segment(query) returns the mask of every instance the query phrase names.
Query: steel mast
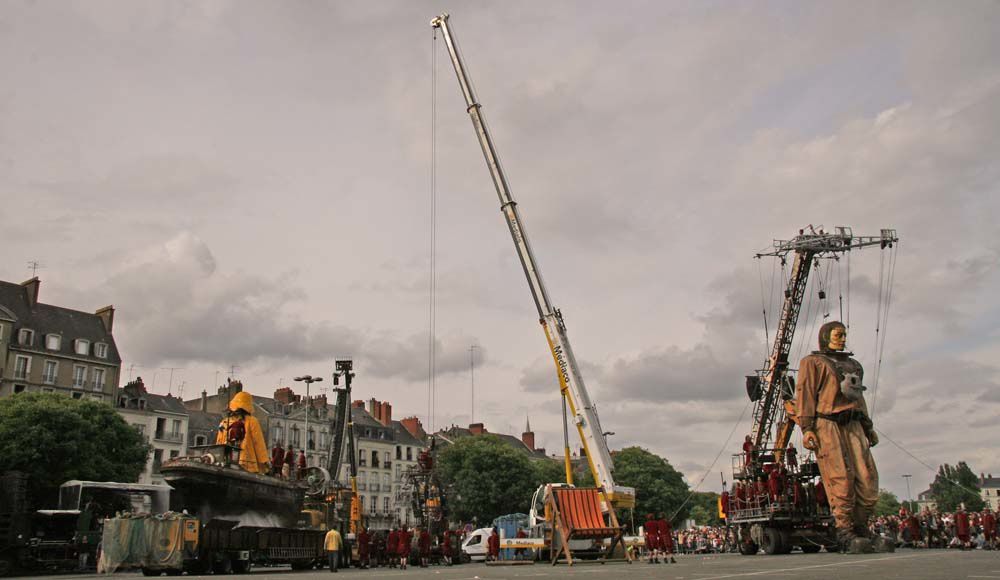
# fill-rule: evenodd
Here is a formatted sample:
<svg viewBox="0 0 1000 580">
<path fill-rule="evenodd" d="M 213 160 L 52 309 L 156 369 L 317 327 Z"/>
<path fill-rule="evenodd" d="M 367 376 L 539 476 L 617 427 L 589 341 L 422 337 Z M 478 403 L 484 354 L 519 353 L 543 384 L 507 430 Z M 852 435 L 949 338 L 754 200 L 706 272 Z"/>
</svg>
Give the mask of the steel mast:
<svg viewBox="0 0 1000 580">
<path fill-rule="evenodd" d="M 536 307 L 558 374 L 561 390 L 567 401 L 580 435 L 591 470 L 597 483 L 616 507 L 633 507 L 635 499 L 635 488 L 614 485 L 613 462 L 603 434 L 597 413 L 585 387 L 566 333 L 566 328 L 560 311 L 552 306 L 531 248 L 516 203 L 513 198 L 497 152 L 457 47 L 453 33 L 449 25 L 449 15 L 445 13 L 431 20 L 431 26 L 441 30 L 487 165 Z"/>
</svg>

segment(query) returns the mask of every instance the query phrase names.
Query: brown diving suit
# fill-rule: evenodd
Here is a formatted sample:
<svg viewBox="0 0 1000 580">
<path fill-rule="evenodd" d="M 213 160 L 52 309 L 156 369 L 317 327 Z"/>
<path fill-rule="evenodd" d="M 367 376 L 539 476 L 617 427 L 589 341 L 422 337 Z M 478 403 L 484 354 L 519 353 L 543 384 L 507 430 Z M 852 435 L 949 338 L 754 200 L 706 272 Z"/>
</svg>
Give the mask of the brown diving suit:
<svg viewBox="0 0 1000 580">
<path fill-rule="evenodd" d="M 813 429 L 819 441 L 817 460 L 825 490 L 838 529 L 845 530 L 865 528 L 876 503 L 879 493 L 877 468 L 871 454 L 868 434 L 873 428 L 863 396 L 854 401 L 849 400 L 841 391 L 841 382 L 847 372 L 857 374 L 859 385 L 863 372 L 861 365 L 847 353 L 832 351 L 818 351 L 803 358 L 799 366 L 796 393 L 797 419 L 804 433 Z"/>
</svg>

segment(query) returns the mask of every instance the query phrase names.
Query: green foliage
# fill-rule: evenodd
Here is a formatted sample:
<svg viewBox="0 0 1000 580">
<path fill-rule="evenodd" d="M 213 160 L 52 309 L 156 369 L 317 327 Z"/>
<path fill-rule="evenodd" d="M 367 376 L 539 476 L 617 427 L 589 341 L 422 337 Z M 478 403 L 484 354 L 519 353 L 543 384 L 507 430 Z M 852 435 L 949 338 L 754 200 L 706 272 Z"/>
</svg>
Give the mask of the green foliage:
<svg viewBox="0 0 1000 580">
<path fill-rule="evenodd" d="M 718 506 L 719 494 L 712 492 L 697 492 L 692 495 L 688 505 L 691 506 L 689 518 L 694 520 L 697 525 L 719 526 L 723 525 L 723 521 L 718 517 Z"/>
<path fill-rule="evenodd" d="M 689 489 L 681 474 L 673 468 L 667 460 L 639 447 L 628 447 L 616 453 L 614 457 L 615 465 L 615 478 L 618 485 L 630 486 L 637 489 L 637 498 L 635 512 L 637 520 L 649 513 L 662 514 L 669 519 L 681 506 L 689 493 Z M 690 502 L 675 515 L 671 523 L 676 526 L 689 516 Z"/>
<path fill-rule="evenodd" d="M 874 510 L 874 516 L 882 516 L 897 515 L 901 506 L 900 502 L 895 494 L 887 490 L 881 489 Z"/>
<path fill-rule="evenodd" d="M 956 510 L 960 504 L 964 503 L 967 510 L 977 511 L 983 509 L 983 501 L 980 495 L 979 484 L 979 479 L 964 461 L 960 461 L 956 466 L 945 464 L 940 467 L 934 481 L 929 488 L 939 510 L 948 512 Z"/>
<path fill-rule="evenodd" d="M 36 498 L 40 501 L 51 501 L 60 485 L 71 479 L 101 481 L 135 482 L 145 465 L 150 449 L 141 435 L 132 427 L 109 405 L 91 400 L 77 400 L 61 395 L 37 393 L 24 393 L 0 400 L 0 454 L 3 469 L 21 471 L 29 474 Z"/>
<path fill-rule="evenodd" d="M 497 437 L 489 435 L 462 438 L 440 453 L 439 464 L 443 483 L 453 491 L 450 503 L 453 517 L 465 521 L 477 518 L 480 525 L 486 525 L 498 516 L 513 513 L 528 513 L 532 496 L 543 476 L 549 477 L 551 467 L 534 465 L 527 455 L 505 444 Z M 556 481 L 561 481 L 565 476 L 560 476 Z"/>
</svg>

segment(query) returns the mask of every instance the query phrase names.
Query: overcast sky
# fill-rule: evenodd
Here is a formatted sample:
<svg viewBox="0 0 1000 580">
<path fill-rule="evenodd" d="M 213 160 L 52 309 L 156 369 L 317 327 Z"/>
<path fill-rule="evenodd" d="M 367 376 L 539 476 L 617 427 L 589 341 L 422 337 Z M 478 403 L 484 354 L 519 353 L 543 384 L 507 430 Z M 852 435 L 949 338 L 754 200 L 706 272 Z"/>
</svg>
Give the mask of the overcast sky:
<svg viewBox="0 0 1000 580">
<path fill-rule="evenodd" d="M 188 399 L 222 381 L 233 364 L 252 393 L 266 395 L 303 373 L 330 376 L 334 357 L 355 357 L 357 397 L 391 400 L 396 418 L 416 413 L 427 426 L 432 74 L 432 17 L 448 9 L 553 300 L 562 309 L 577 356 L 613 447 L 640 445 L 664 455 L 694 483 L 707 470 L 747 405 L 742 378 L 762 363 L 766 349 L 761 303 L 769 306 L 771 336 L 775 313 L 772 261 L 755 262 L 753 253 L 809 224 L 852 227 L 861 235 L 894 226 L 901 239 L 876 407 L 876 426 L 929 465 L 966 460 L 977 471 L 1000 473 L 996 442 L 1000 433 L 1000 274 L 1000 6 L 995 2 L 764 3 L 596 2 L 69 2 L 0 2 L 0 196 L 0 279 L 19 282 L 29 277 L 28 260 L 41 261 L 42 301 L 90 311 L 111 303 L 117 307 L 115 334 L 128 378 L 131 366 L 160 394 L 168 389 L 168 366 Z M 561 448 L 558 391 L 546 344 L 446 53 L 437 42 L 437 399 L 433 427 L 470 422 L 469 345 L 477 344 L 475 416 L 493 430 L 520 433 L 529 414 L 540 445 Z M 851 257 L 851 344 L 873 381 L 880 250 Z M 933 474 L 884 439 L 876 450 L 883 486 L 905 496 L 904 472 L 913 474 L 913 495 L 926 487 Z M 714 490 L 749 424 L 748 410 L 702 489 Z M 838 304 L 804 313 L 799 332 L 812 349 L 817 316 L 840 317 Z M 829 293 L 846 291 L 847 270 L 831 267 Z"/>
</svg>

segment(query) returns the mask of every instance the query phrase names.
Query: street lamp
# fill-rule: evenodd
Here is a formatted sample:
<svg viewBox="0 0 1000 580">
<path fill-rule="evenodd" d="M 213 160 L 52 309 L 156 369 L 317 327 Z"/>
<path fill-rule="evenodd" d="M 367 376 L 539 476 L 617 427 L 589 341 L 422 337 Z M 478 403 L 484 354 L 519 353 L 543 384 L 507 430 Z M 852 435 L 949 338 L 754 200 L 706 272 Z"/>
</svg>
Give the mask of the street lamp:
<svg viewBox="0 0 1000 580">
<path fill-rule="evenodd" d="M 912 498 L 910 490 L 910 478 L 913 476 L 910 474 L 903 474 L 902 477 L 906 480 L 907 492 L 908 506 L 908 511 L 915 511 L 913 507 Z"/>
<path fill-rule="evenodd" d="M 309 432 L 309 416 L 311 411 L 310 388 L 311 384 L 315 382 L 322 382 L 323 378 L 319 376 L 314 378 L 310 375 L 304 375 L 299 377 L 295 377 L 294 381 L 306 383 L 306 402 L 307 404 L 305 420 L 305 443 L 304 448 L 306 451 L 306 456 L 308 456 Z"/>
</svg>

